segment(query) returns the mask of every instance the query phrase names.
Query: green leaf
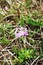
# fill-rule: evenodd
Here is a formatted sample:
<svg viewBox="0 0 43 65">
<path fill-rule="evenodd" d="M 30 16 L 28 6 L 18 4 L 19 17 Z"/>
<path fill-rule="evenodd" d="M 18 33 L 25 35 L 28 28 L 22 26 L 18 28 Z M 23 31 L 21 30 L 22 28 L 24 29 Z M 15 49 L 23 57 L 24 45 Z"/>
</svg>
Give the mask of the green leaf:
<svg viewBox="0 0 43 65">
<path fill-rule="evenodd" d="M 8 39 L 4 37 L 3 37 L 1 41 L 1 43 L 5 45 L 6 44 L 8 44 L 9 46 L 10 43 Z"/>
<path fill-rule="evenodd" d="M 26 23 L 30 24 L 28 25 L 36 26 L 40 26 L 40 21 L 37 22 L 37 20 L 32 19 L 28 17 L 26 17 L 25 21 L 26 19 Z"/>
<path fill-rule="evenodd" d="M 41 26 L 43 26 L 43 22 L 41 22 Z"/>
<path fill-rule="evenodd" d="M 24 26 L 24 18 L 25 17 L 21 16 L 20 25 L 23 26 Z"/>
<path fill-rule="evenodd" d="M 0 10 L 0 14 L 4 16 L 5 14 L 3 10 L 2 9 L 1 7 Z"/>
</svg>

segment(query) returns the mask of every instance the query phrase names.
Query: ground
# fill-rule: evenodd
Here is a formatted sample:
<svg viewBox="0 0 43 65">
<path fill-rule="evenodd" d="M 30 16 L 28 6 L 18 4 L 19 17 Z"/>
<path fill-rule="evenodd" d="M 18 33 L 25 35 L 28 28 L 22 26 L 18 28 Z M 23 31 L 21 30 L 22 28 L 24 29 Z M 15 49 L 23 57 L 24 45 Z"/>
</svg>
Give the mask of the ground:
<svg viewBox="0 0 43 65">
<path fill-rule="evenodd" d="M 43 0 L 0 0 L 0 65 L 43 65 Z"/>
</svg>

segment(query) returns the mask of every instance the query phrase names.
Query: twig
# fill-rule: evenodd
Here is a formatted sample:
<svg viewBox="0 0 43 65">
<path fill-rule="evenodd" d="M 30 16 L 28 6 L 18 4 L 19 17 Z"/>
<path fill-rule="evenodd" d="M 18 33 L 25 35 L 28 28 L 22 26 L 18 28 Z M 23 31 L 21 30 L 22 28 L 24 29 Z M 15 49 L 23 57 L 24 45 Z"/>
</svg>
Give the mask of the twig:
<svg viewBox="0 0 43 65">
<path fill-rule="evenodd" d="M 10 54 L 13 56 L 13 53 L 8 50 L 7 50 L 9 53 Z"/>
<path fill-rule="evenodd" d="M 39 32 L 29 30 L 29 33 L 32 33 L 40 35 L 40 33 L 37 33 Z"/>
<path fill-rule="evenodd" d="M 15 16 L 15 14 L 10 14 L 6 16 L 0 21 L 1 22 L 6 19 L 6 18 L 11 16 Z"/>
<path fill-rule="evenodd" d="M 39 56 L 30 64 L 32 65 L 41 57 Z"/>
<path fill-rule="evenodd" d="M 37 47 L 35 47 L 29 43 L 27 42 L 26 42 L 30 47 L 35 48 Z"/>
</svg>

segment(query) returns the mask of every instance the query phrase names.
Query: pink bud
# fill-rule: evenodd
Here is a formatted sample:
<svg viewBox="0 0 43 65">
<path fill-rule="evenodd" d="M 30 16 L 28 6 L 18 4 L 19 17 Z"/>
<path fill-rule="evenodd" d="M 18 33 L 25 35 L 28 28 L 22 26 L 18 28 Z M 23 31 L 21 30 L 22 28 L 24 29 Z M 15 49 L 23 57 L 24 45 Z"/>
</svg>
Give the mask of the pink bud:
<svg viewBox="0 0 43 65">
<path fill-rule="evenodd" d="M 6 6 L 5 5 L 5 10 L 8 11 L 9 11 L 9 8 Z"/>
</svg>

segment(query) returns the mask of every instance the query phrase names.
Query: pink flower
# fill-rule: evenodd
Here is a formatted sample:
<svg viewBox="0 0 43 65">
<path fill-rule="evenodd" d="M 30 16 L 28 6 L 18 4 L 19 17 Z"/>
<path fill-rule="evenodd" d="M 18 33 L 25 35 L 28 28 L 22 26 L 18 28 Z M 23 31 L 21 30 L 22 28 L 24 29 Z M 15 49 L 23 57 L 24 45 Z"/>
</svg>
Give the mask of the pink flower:
<svg viewBox="0 0 43 65">
<path fill-rule="evenodd" d="M 28 35 L 28 31 L 27 28 L 19 27 L 20 28 L 16 28 L 15 35 L 16 38 L 23 36 L 24 36 Z"/>
</svg>

